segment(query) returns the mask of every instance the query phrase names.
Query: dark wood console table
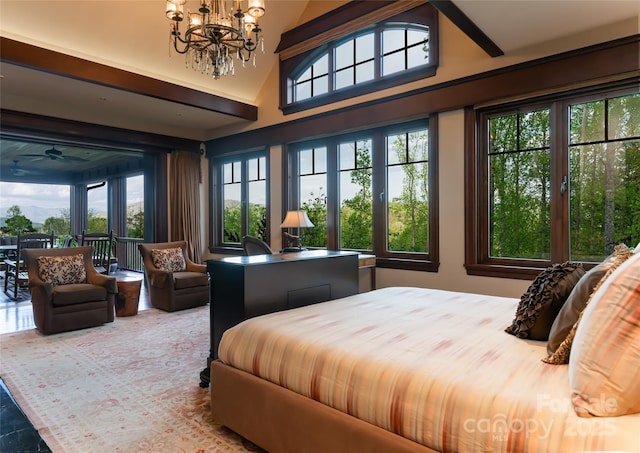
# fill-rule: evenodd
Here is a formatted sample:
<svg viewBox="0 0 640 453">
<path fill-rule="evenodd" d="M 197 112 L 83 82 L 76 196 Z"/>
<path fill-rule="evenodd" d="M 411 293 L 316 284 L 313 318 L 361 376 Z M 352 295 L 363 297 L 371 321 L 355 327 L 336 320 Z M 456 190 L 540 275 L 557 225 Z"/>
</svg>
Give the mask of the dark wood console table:
<svg viewBox="0 0 640 453">
<path fill-rule="evenodd" d="M 209 260 L 205 263 L 211 279 L 210 290 L 210 320 L 211 342 L 207 366 L 200 374 L 200 387 L 208 387 L 210 380 L 210 363 L 218 357 L 218 347 L 224 331 L 249 318 L 278 311 L 299 307 L 348 296 L 358 293 L 358 252 L 350 252 L 318 250 L 312 251 L 268 255 L 240 256 Z"/>
</svg>

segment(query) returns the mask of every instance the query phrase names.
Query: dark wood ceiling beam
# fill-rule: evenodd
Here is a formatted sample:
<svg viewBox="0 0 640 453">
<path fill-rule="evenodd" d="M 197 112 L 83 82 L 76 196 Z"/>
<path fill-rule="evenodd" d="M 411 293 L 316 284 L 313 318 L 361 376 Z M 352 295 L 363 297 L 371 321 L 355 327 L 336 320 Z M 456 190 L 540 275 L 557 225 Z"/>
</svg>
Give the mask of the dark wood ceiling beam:
<svg viewBox="0 0 640 453">
<path fill-rule="evenodd" d="M 429 2 L 452 22 L 488 54 L 492 57 L 504 56 L 504 52 L 467 16 L 454 4 L 452 0 L 430 0 Z"/>
<path fill-rule="evenodd" d="M 178 149 L 199 152 L 200 141 L 105 126 L 8 110 L 0 108 L 0 123 L 2 127 L 1 136 L 30 141 L 42 141 L 53 144 L 57 143 L 96 148 L 112 148 L 116 150 L 125 150 L 166 152 Z"/>
<path fill-rule="evenodd" d="M 253 121 L 257 120 L 257 107 L 252 105 L 240 102 L 134 73 L 42 48 L 4 37 L 0 37 L 1 61 L 80 80 L 159 99 L 199 108 L 240 118 Z"/>
</svg>

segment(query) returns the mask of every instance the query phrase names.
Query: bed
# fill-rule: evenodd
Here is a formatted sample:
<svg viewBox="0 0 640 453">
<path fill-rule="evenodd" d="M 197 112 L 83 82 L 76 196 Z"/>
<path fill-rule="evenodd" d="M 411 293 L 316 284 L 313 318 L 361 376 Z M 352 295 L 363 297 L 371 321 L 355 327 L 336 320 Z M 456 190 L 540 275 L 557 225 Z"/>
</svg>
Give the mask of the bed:
<svg viewBox="0 0 640 453">
<path fill-rule="evenodd" d="M 270 452 L 527 452 L 640 451 L 640 414 L 611 417 L 578 418 L 571 403 L 567 366 L 550 365 L 541 361 L 546 355 L 546 342 L 520 339 L 505 332 L 518 306 L 519 299 L 410 287 L 384 288 L 341 299 L 250 319 L 226 331 L 219 348 L 219 359 L 211 365 L 211 402 L 214 419 Z"/>
</svg>

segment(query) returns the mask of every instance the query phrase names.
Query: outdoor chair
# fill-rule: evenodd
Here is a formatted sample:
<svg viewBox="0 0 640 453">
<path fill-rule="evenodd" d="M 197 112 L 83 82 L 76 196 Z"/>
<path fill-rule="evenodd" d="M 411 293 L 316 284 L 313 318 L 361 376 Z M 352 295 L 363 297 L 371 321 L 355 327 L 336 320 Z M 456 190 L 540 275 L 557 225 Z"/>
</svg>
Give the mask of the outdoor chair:
<svg viewBox="0 0 640 453">
<path fill-rule="evenodd" d="M 96 270 L 99 273 L 107 275 L 114 272 L 117 268 L 117 259 L 115 258 L 114 247 L 115 241 L 112 229 L 109 233 L 86 233 L 84 230 L 80 238 L 79 245 L 84 246 L 89 246 L 93 247 L 93 263 Z"/>
<path fill-rule="evenodd" d="M 173 242 L 137 244 L 143 260 L 145 272 L 145 280 L 147 285 L 151 306 L 170 312 L 204 305 L 209 302 L 209 279 L 205 265 L 192 262 L 186 255 L 186 241 L 177 241 Z"/>
<path fill-rule="evenodd" d="M 100 274 L 95 270 L 92 260 L 92 247 L 79 247 L 40 249 L 24 249 L 24 260 L 28 270 L 29 282 L 35 325 L 40 332 L 48 334 L 91 327 L 114 321 L 115 313 L 115 299 L 118 291 L 115 277 Z"/>
<path fill-rule="evenodd" d="M 40 233 L 24 233 L 18 232 L 15 249 L 15 259 L 8 259 L 4 260 L 5 266 L 4 290 L 6 294 L 9 288 L 13 293 L 13 299 L 18 299 L 18 289 L 22 287 L 27 287 L 28 281 L 28 273 L 23 258 L 23 252 L 27 249 L 39 249 L 52 248 L 54 244 L 54 235 L 52 231 L 50 234 Z"/>
</svg>

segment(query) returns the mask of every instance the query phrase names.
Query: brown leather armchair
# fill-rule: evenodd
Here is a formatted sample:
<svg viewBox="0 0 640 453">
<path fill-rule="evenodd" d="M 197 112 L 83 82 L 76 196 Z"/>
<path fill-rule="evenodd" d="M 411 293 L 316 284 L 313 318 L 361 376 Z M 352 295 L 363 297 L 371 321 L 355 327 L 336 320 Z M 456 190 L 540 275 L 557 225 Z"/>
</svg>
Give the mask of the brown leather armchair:
<svg viewBox="0 0 640 453">
<path fill-rule="evenodd" d="M 117 290 L 116 278 L 100 274 L 94 269 L 92 259 L 92 247 L 80 247 L 41 249 L 23 249 L 23 256 L 28 270 L 29 288 L 31 294 L 35 325 L 40 332 L 48 334 L 97 326 L 114 321 L 115 313 L 114 307 Z"/>
<path fill-rule="evenodd" d="M 176 241 L 174 242 L 138 244 L 144 265 L 146 280 L 151 306 L 170 312 L 204 305 L 209 302 L 209 279 L 205 265 L 192 262 L 186 255 L 186 241 Z"/>
</svg>

